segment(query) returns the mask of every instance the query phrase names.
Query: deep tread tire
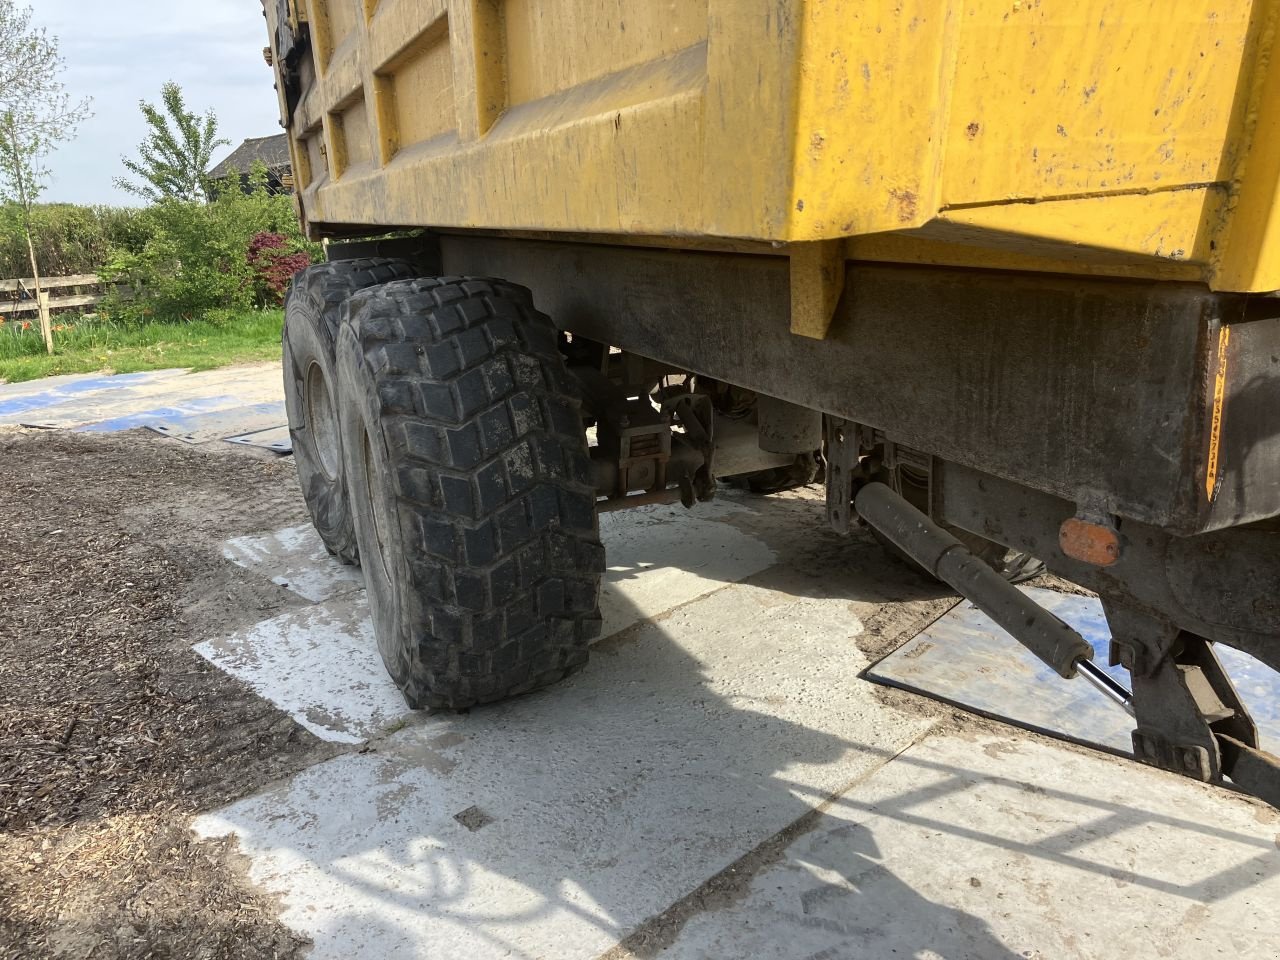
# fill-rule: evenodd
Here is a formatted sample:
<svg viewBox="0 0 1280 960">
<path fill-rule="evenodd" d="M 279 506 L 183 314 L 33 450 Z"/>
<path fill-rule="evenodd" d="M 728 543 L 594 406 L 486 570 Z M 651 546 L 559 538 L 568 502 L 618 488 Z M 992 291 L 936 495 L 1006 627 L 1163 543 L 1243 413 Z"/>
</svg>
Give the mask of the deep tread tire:
<svg viewBox="0 0 1280 960">
<path fill-rule="evenodd" d="M 306 506 L 326 549 L 344 563 L 357 564 L 358 554 L 349 508 L 337 426 L 336 381 L 333 357 L 342 303 L 356 291 L 389 281 L 414 277 L 419 271 L 409 261 L 371 258 L 315 264 L 296 274 L 286 298 L 282 344 L 285 398 L 294 457 Z"/>
<path fill-rule="evenodd" d="M 389 672 L 413 708 L 461 708 L 513 696 L 553 683 L 582 667 L 600 627 L 598 600 L 605 555 L 599 539 L 591 466 L 580 411 L 549 319 L 535 310 L 528 290 L 496 279 L 434 278 L 387 284 L 355 295 L 346 303 L 337 349 L 343 444 L 354 518 L 378 646 Z"/>
</svg>

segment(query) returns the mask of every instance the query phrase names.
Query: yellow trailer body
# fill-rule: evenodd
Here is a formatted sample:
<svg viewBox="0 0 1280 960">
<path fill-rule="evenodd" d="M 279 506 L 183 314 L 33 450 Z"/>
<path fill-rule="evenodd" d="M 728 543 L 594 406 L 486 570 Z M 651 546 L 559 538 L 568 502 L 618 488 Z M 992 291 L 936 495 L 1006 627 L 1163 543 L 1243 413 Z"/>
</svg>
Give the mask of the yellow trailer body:
<svg viewBox="0 0 1280 960">
<path fill-rule="evenodd" d="M 292 146 L 300 213 L 313 236 L 347 239 L 293 279 L 282 347 L 294 460 L 318 533 L 333 554 L 362 561 L 377 644 L 391 675 L 414 706 L 467 707 L 548 685 L 582 666 L 600 622 L 600 511 L 679 501 L 694 510 L 725 480 L 767 493 L 823 479 L 827 526 L 842 536 L 864 527 L 972 602 L 1065 679 L 1082 674 L 1133 715 L 1135 758 L 1207 782 L 1227 782 L 1280 807 L 1280 758 L 1267 753 L 1213 646 L 1225 643 L 1280 671 L 1280 295 L 1280 64 L 1275 63 L 1280 0 L 265 0 L 283 116 Z M 1109 659 L 1129 671 L 1130 689 L 1092 666 L 1093 648 L 1069 626 L 1010 585 L 1044 569 L 1099 594 L 1112 632 Z"/>
<path fill-rule="evenodd" d="M 775 242 L 846 241 L 850 257 L 1202 280 L 1220 291 L 1270 291 L 1280 287 L 1280 70 L 1271 66 L 1280 4 L 1275 0 L 478 0 L 292 0 L 267 4 L 268 18 L 306 24 L 312 41 L 298 68 L 298 98 L 285 104 L 303 216 L 317 234 L 341 231 L 342 225 L 421 226 Z"/>
</svg>

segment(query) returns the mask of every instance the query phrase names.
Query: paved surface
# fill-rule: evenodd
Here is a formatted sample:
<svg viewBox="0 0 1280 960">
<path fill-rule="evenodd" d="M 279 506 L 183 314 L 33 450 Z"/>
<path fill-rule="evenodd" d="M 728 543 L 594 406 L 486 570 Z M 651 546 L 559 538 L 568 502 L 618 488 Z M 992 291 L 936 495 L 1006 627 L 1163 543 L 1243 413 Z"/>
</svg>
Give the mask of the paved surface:
<svg viewBox="0 0 1280 960">
<path fill-rule="evenodd" d="M 210 638 L 199 650 L 347 751 L 269 790 L 197 821 L 202 836 L 235 835 L 251 861 L 251 878 L 281 897 L 284 922 L 315 939 L 315 958 L 616 958 L 625 956 L 831 958 L 1275 957 L 1280 932 L 1280 816 L 1253 802 L 1119 760 L 1012 731 L 971 733 L 858 677 L 868 662 L 856 643 L 864 628 L 897 622 L 912 605 L 889 601 L 872 552 L 842 562 L 812 531 L 822 506 L 815 499 L 723 499 L 687 517 L 677 506 L 607 516 L 606 634 L 586 671 L 552 690 L 460 716 L 424 716 L 406 711 L 377 663 L 358 582 L 327 560 L 306 528 L 229 543 L 228 556 L 291 587 L 313 604 L 232 637 Z"/>
<path fill-rule="evenodd" d="M 279 364 L 250 364 L 196 373 L 175 369 L 118 375 L 86 374 L 55 377 L 15 384 L 0 384 L 0 425 L 17 425 L 96 432 L 112 432 L 145 427 L 191 444 L 209 442 L 247 435 L 267 439 L 263 445 L 280 453 L 278 427 L 286 423 Z"/>
</svg>

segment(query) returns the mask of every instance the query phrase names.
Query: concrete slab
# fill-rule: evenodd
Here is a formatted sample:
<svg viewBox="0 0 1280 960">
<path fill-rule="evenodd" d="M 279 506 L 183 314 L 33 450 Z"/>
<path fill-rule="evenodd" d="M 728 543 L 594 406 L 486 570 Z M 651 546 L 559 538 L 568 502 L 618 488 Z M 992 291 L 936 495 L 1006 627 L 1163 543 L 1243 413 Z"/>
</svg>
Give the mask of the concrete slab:
<svg viewBox="0 0 1280 960">
<path fill-rule="evenodd" d="M 406 712 L 376 657 L 361 590 L 323 581 L 331 562 L 307 527 L 227 545 L 243 563 L 322 601 L 200 649 L 329 740 L 363 746 L 194 823 L 200 836 L 237 836 L 255 882 L 281 897 L 284 922 L 315 940 L 314 958 L 621 958 L 630 957 L 926 958 L 1201 957 L 1217 952 L 1252 960 L 1273 957 L 1280 938 L 1280 816 L 1248 800 L 1110 757 L 1021 735 L 930 734 L 932 720 L 891 706 L 858 674 L 868 661 L 853 642 L 863 624 L 895 622 L 885 590 L 906 591 L 896 567 L 850 561 L 879 553 L 798 524 L 822 504 L 727 498 L 686 516 L 680 508 L 654 508 L 606 517 L 608 632 L 585 672 L 550 690 L 456 717 Z M 1074 685 L 1037 685 L 1040 694 Z"/>
<path fill-rule="evenodd" d="M 383 668 L 373 640 L 360 571 L 332 559 L 310 524 L 227 541 L 223 555 L 244 568 L 257 570 L 318 606 L 276 617 L 234 635 L 200 644 L 195 649 L 216 665 L 244 681 L 324 740 L 357 744 L 411 715 Z M 747 506 L 724 502 L 706 508 L 701 519 L 682 518 L 669 507 L 647 508 L 601 524 L 610 563 L 602 593 L 605 637 L 769 567 L 775 556 L 765 543 L 711 517 L 751 515 Z"/>
<path fill-rule="evenodd" d="M 659 614 L 729 583 L 739 581 L 771 566 L 777 557 L 766 542 L 720 520 L 732 517 L 739 519 L 754 517 L 756 510 L 740 503 L 722 500 L 699 506 L 697 515 L 684 515 L 684 507 L 654 506 L 601 517 L 601 533 L 609 561 L 602 590 L 603 637 L 622 630 L 638 621 Z M 236 538 L 224 544 L 223 555 L 244 568 L 257 570 L 306 599 L 318 602 L 364 585 L 359 569 L 340 564 L 328 554 L 313 527 L 307 524 L 258 535 Z"/>
<path fill-rule="evenodd" d="M 307 600 L 319 602 L 363 587 L 363 578 L 359 568 L 340 563 L 330 555 L 312 525 L 308 523 L 263 534 L 234 538 L 223 545 L 223 556 L 242 567 L 257 571 Z"/>
<path fill-rule="evenodd" d="M 658 615 L 730 583 L 740 581 L 773 565 L 776 554 L 765 540 L 723 520 L 749 521 L 758 511 L 743 503 L 721 498 L 688 510 L 679 505 L 658 505 L 604 514 L 600 518 L 601 538 L 606 550 L 607 566 L 601 593 L 602 637 L 616 633 L 640 621 Z"/>
<path fill-rule="evenodd" d="M 251 860 L 251 878 L 282 898 L 285 922 L 315 939 L 314 958 L 590 958 L 607 950 L 621 937 L 829 797 L 839 794 L 925 731 L 931 721 L 886 707 L 856 674 L 866 662 L 851 640 L 861 626 L 847 599 L 780 599 L 768 588 L 736 583 L 603 642 L 586 671 L 548 691 L 461 716 L 414 718 L 410 727 L 355 753 L 313 767 L 276 789 L 197 820 L 201 836 L 236 835 Z"/>
<path fill-rule="evenodd" d="M 1083 682 L 1064 681 L 971 603 L 961 603 L 867 672 L 867 678 L 924 694 L 1048 734 L 1131 754 L 1132 720 L 1093 687 Z M 1218 644 L 1216 652 L 1256 720 L 1263 748 L 1280 754 L 1280 675 L 1246 654 Z M 1125 687 L 1130 682 L 1127 670 L 1107 666 L 1110 632 L 1099 599 L 1038 588 L 1023 588 L 1027 594 L 1077 629 L 1089 641 L 1095 652 L 1095 661 Z"/>
<path fill-rule="evenodd" d="M 1273 960 L 1280 942 L 1280 816 L 1259 804 L 1129 762 L 1020 737 L 933 735 L 918 743 L 830 805 L 828 811 L 769 864 L 745 864 L 736 879 L 719 885 L 709 904 L 720 909 L 691 914 L 694 904 L 681 904 L 647 931 L 646 944 L 672 960 L 713 957 L 846 958 L 929 957 L 950 960 L 1023 960 L 1027 958 L 1203 958 L 1211 956 Z"/>
<path fill-rule="evenodd" d="M 243 680 L 323 741 L 352 744 L 362 743 L 411 714 L 378 658 L 365 596 L 361 590 L 267 620 L 233 636 L 196 645 L 195 650 L 223 670 Z"/>
</svg>

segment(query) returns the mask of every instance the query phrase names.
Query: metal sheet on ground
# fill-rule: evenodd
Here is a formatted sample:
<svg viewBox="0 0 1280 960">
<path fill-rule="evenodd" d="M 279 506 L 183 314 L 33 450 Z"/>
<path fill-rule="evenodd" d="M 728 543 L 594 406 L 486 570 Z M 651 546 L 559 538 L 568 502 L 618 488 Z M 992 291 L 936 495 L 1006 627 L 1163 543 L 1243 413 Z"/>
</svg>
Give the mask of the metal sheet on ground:
<svg viewBox="0 0 1280 960">
<path fill-rule="evenodd" d="M 292 452 L 292 440 L 287 423 L 267 429 L 239 435 L 226 437 L 227 442 L 258 447 L 280 454 L 288 454 Z"/>
<path fill-rule="evenodd" d="M 196 444 L 229 438 L 238 435 L 277 427 L 288 419 L 283 402 L 269 402 L 230 407 L 147 423 L 148 428 L 163 435 L 189 443 Z"/>
<path fill-rule="evenodd" d="M 1131 750 L 1132 721 L 1120 708 L 1082 680 L 1064 681 L 973 605 L 963 601 L 916 637 L 866 671 L 868 679 L 917 692 L 1028 728 L 1128 754 Z M 1280 676 L 1250 656 L 1218 644 L 1215 649 L 1258 724 L 1263 748 L 1280 753 Z M 1128 684 L 1127 670 L 1107 666 L 1110 633 L 1100 603 L 1096 598 L 1026 587 L 1025 592 L 1079 631 L 1095 650 L 1095 662 L 1122 684 Z"/>
<path fill-rule="evenodd" d="M 217 396 L 192 398 L 173 405 L 146 409 L 73 427 L 74 432 L 104 433 L 151 427 L 158 425 L 180 423 L 193 416 L 212 411 L 222 411 L 240 406 L 242 401 L 233 396 Z"/>
<path fill-rule="evenodd" d="M 12 422 L 35 411 L 70 403 L 79 397 L 105 390 L 120 391 L 163 382 L 187 372 L 179 369 L 116 375 L 69 375 L 16 384 L 0 384 L 0 423 Z"/>
</svg>

